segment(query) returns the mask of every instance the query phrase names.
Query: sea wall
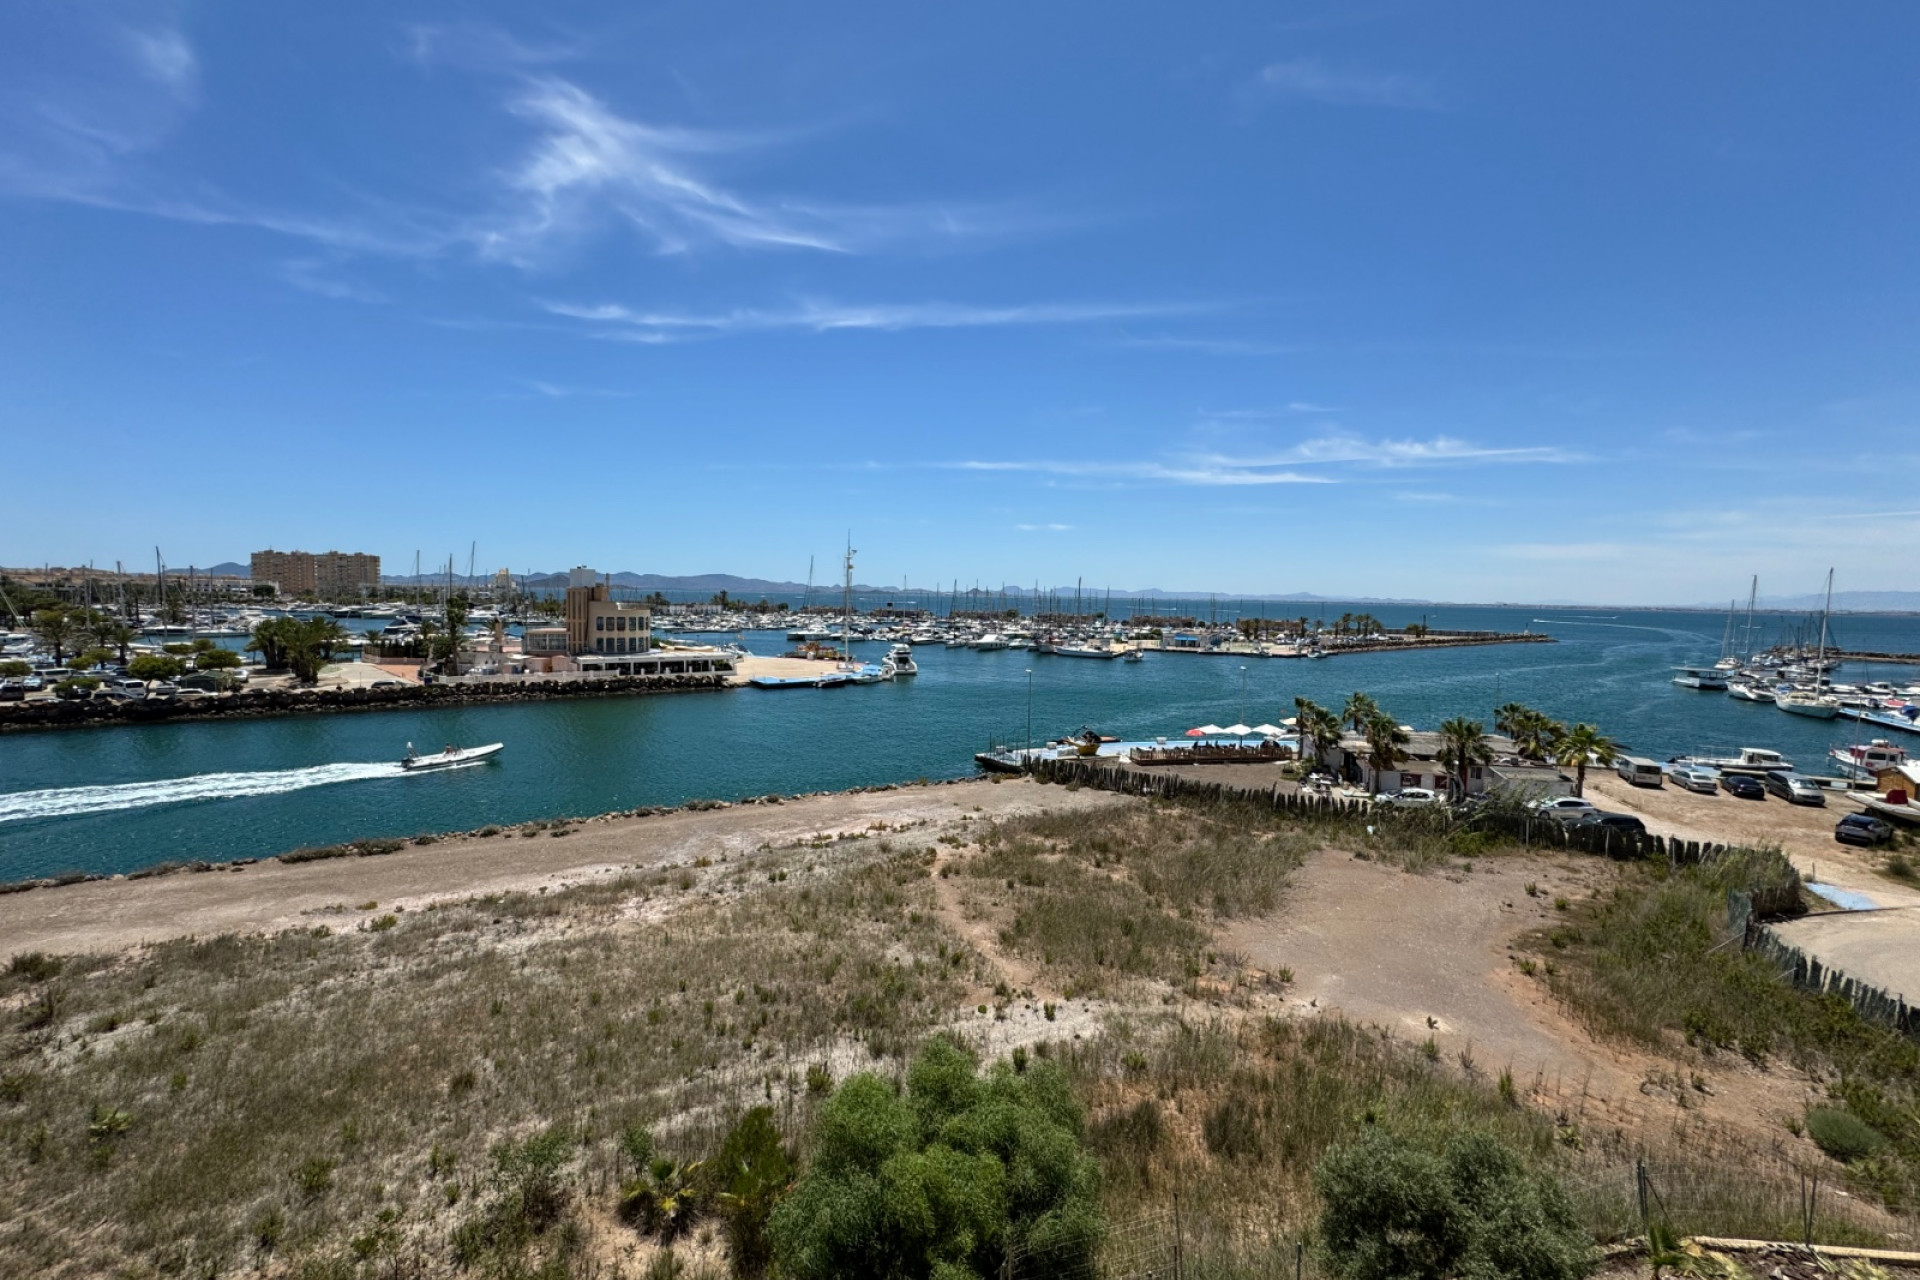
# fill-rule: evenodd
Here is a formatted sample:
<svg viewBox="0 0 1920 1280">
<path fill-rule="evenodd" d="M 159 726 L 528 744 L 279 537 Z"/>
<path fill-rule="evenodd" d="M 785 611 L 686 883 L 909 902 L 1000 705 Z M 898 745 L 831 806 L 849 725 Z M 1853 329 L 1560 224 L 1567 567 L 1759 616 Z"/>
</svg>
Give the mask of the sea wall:
<svg viewBox="0 0 1920 1280">
<path fill-rule="evenodd" d="M 548 681 L 524 680 L 341 689 L 298 689 L 252 690 L 198 700 L 150 699 L 130 702 L 45 700 L 0 704 L 0 732 L 266 717 L 353 711 L 408 710 L 436 707 L 716 690 L 728 687 L 728 675 L 713 674 Z"/>
</svg>

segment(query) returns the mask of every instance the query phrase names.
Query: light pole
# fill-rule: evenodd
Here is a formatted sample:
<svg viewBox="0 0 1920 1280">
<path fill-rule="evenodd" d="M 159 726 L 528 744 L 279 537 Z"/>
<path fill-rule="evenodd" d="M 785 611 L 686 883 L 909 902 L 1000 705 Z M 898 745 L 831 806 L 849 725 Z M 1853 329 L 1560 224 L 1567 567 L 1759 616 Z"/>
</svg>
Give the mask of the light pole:
<svg viewBox="0 0 1920 1280">
<path fill-rule="evenodd" d="M 1027 727 L 1026 744 L 1029 757 L 1032 747 L 1033 725 L 1033 696 L 1032 669 L 1028 667 L 1025 671 L 1027 686 Z"/>
<path fill-rule="evenodd" d="M 1239 668 L 1241 676 L 1242 691 L 1241 704 L 1241 714 L 1239 718 L 1239 723 L 1244 724 L 1246 716 L 1247 667 L 1242 664 Z"/>
</svg>

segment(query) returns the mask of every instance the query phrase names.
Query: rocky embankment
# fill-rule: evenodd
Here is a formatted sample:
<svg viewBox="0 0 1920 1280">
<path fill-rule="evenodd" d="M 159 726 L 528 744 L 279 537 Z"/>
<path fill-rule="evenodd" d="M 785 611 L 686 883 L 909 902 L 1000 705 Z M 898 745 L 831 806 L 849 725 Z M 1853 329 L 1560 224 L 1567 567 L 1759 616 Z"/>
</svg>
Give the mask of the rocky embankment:
<svg viewBox="0 0 1920 1280">
<path fill-rule="evenodd" d="M 726 675 L 681 675 L 558 681 L 509 681 L 372 688 L 252 690 L 186 701 L 167 698 L 127 701 L 49 699 L 0 704 L 0 732 L 185 721 L 267 717 L 333 712 L 386 710 L 713 690 L 729 687 Z"/>
</svg>

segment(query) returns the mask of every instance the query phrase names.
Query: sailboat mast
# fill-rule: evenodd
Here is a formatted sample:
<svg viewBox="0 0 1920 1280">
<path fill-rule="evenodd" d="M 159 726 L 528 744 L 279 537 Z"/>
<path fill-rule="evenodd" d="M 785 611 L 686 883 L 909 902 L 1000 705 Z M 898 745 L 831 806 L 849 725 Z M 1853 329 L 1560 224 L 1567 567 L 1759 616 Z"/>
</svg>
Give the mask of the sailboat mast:
<svg viewBox="0 0 1920 1280">
<path fill-rule="evenodd" d="M 1826 664 L 1825 660 L 1834 571 L 1830 566 L 1822 615 L 1820 637 L 1816 661 L 1816 688 L 1824 687 L 1827 682 Z"/>
<path fill-rule="evenodd" d="M 845 575 L 843 593 L 843 652 L 846 661 L 851 662 L 851 602 L 853 569 L 855 550 L 851 547 L 849 531 L 845 560 Z"/>
<path fill-rule="evenodd" d="M 1753 656 L 1753 620 L 1757 594 L 1757 573 L 1752 578 L 1746 622 L 1743 663 L 1751 663 Z"/>
</svg>

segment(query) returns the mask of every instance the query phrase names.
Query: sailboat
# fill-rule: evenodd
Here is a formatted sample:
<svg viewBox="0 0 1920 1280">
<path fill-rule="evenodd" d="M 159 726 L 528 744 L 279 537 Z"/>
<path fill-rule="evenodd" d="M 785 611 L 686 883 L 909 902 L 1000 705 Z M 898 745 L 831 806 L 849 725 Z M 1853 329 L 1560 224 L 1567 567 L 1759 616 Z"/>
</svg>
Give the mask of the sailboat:
<svg viewBox="0 0 1920 1280">
<path fill-rule="evenodd" d="M 1776 689 L 1775 705 L 1788 713 L 1819 719 L 1833 719 L 1839 712 L 1839 699 L 1827 691 L 1829 666 L 1826 654 L 1831 603 L 1833 571 L 1830 567 L 1827 583 L 1825 604 L 1822 612 L 1819 644 L 1814 665 L 1815 681 L 1810 691 L 1783 684 Z"/>
</svg>

